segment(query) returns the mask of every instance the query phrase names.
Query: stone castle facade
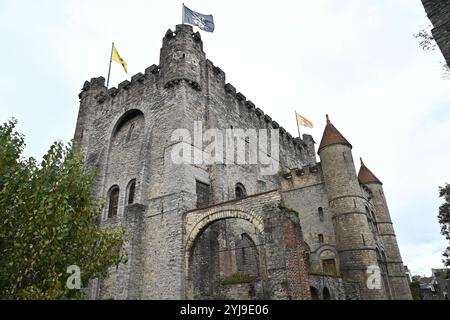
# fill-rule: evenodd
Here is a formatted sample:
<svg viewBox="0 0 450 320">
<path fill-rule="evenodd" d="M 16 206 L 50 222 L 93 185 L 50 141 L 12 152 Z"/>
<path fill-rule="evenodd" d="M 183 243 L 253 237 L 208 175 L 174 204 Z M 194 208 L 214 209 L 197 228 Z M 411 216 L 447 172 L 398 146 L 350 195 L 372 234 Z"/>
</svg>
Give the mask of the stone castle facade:
<svg viewBox="0 0 450 320">
<path fill-rule="evenodd" d="M 75 144 L 84 148 L 87 165 L 98 171 L 93 193 L 107 204 L 101 220 L 103 226 L 125 225 L 130 236 L 125 245 L 129 258 L 127 264 L 111 267 L 108 278 L 91 280 L 88 290 L 91 299 L 411 299 L 410 292 L 381 182 L 362 162 L 358 175 L 355 170 L 351 145 L 328 119 L 318 151 L 320 162 L 316 161 L 315 142 L 310 134 L 295 138 L 226 81 L 224 72 L 205 57 L 201 36 L 188 25 L 177 25 L 175 31 L 168 30 L 163 38 L 159 66 L 153 65 L 114 88 L 106 89 L 103 77 L 86 81 L 80 94 L 80 106 L 75 135 Z M 250 164 L 194 161 L 189 163 L 175 163 L 172 156 L 182 150 L 190 150 L 201 159 L 205 154 L 205 146 L 181 137 L 173 132 L 194 132 L 199 123 L 202 127 L 201 134 L 209 129 L 257 129 L 261 132 L 277 132 L 278 136 L 271 136 L 270 149 L 258 144 L 257 156 L 267 162 Z M 232 143 L 250 145 L 254 142 L 245 135 L 224 138 L 229 151 L 239 149 Z M 268 175 L 267 168 L 277 169 Z"/>
<path fill-rule="evenodd" d="M 450 2 L 447 0 L 421 0 L 428 17 L 433 25 L 433 29 L 431 30 L 433 38 L 434 38 L 445 59 L 448 66 L 450 66 Z"/>
</svg>

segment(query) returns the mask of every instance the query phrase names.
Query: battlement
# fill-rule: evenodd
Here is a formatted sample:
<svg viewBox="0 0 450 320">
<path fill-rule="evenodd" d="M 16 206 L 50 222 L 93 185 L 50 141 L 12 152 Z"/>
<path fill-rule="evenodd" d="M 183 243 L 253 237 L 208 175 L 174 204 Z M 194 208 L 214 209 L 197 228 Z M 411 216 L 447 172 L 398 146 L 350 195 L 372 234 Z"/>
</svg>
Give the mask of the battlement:
<svg viewBox="0 0 450 320">
<path fill-rule="evenodd" d="M 139 72 L 131 77 L 131 81 L 125 80 L 118 84 L 117 89 L 116 87 L 112 87 L 107 90 L 105 83 L 105 78 L 101 76 L 97 78 L 91 78 L 91 80 L 84 83 L 81 91 L 78 97 L 81 99 L 89 92 L 100 89 L 105 92 L 99 94 L 96 91 L 96 99 L 98 103 L 102 103 L 106 101 L 106 99 L 115 97 L 122 92 L 130 90 L 133 86 L 140 85 L 144 83 L 156 83 L 159 79 L 160 67 L 154 64 L 145 69 L 144 73 Z M 185 82 L 191 86 L 194 90 L 200 91 L 201 89 L 200 85 L 195 81 L 185 78 L 181 78 L 177 79 L 174 79 L 166 83 L 165 88 L 170 88 L 179 83 Z"/>
<path fill-rule="evenodd" d="M 170 45 L 176 41 L 180 42 L 184 45 L 187 45 L 189 42 L 202 51 L 203 51 L 203 43 L 201 38 L 201 34 L 198 31 L 194 33 L 192 26 L 187 24 L 180 24 L 176 26 L 175 32 L 168 28 L 163 39 L 163 47 Z"/>
<path fill-rule="evenodd" d="M 82 89 L 79 95 L 79 98 L 82 99 L 91 92 L 93 93 L 96 100 L 100 104 L 105 102 L 109 98 L 113 98 L 122 92 L 130 90 L 134 86 L 141 85 L 145 82 L 156 82 L 158 77 L 159 67 L 154 64 L 146 69 L 144 74 L 140 72 L 137 73 L 131 77 L 131 81 L 125 80 L 118 84 L 118 87 L 112 87 L 107 90 L 105 83 L 105 78 L 101 76 L 84 82 Z"/>
<path fill-rule="evenodd" d="M 213 62 L 211 60 L 207 59 L 206 58 L 206 62 L 207 68 L 208 70 L 212 70 L 212 75 L 220 82 L 226 83 L 225 82 L 225 77 L 226 79 L 225 73 L 222 69 L 217 66 L 215 66 Z"/>
<path fill-rule="evenodd" d="M 284 142 L 288 148 L 295 149 L 299 152 L 301 152 L 308 147 L 307 143 L 303 139 L 299 137 L 294 138 L 291 134 L 284 129 L 278 122 L 272 119 L 272 117 L 267 114 L 265 114 L 263 110 L 256 106 L 251 100 L 247 100 L 246 96 L 240 92 L 237 92 L 236 88 L 230 83 L 226 83 L 224 86 L 224 90 L 226 94 L 236 99 L 236 103 L 242 106 L 245 106 L 248 111 L 256 117 L 263 120 L 266 125 L 268 129 L 279 129 L 280 137 L 280 141 Z M 312 138 L 308 135 L 303 135 L 303 137 L 308 136 L 310 137 L 310 141 L 314 143 Z"/>
<path fill-rule="evenodd" d="M 170 89 L 184 82 L 197 92 L 209 86 L 207 90 L 217 90 L 218 94 L 234 98 L 241 111 L 245 109 L 250 120 L 259 127 L 270 129 L 278 129 L 280 134 L 280 148 L 296 157 L 303 158 L 302 153 L 307 156 L 304 151 L 309 148 L 314 148 L 312 136 L 309 143 L 300 137 L 295 138 L 275 120 L 258 107 L 242 93 L 237 91 L 233 85 L 226 82 L 226 75 L 224 71 L 204 56 L 202 40 L 199 32 L 194 33 L 192 25 L 177 25 L 175 31 L 168 29 L 163 39 L 163 44 L 160 54 L 160 65 L 152 65 L 143 72 L 139 72 L 132 76 L 130 80 L 124 80 L 115 87 L 106 89 L 104 77 L 93 78 L 85 82 L 79 95 L 80 99 L 92 93 L 95 101 L 100 104 L 140 87 L 144 85 L 155 86 L 159 88 Z M 141 94 L 144 90 L 136 90 L 132 94 Z M 207 81 L 204 77 L 205 71 L 207 75 Z"/>
<path fill-rule="evenodd" d="M 288 171 L 281 174 L 282 178 L 281 181 L 283 191 L 284 190 L 299 188 L 320 184 L 324 182 L 323 180 L 321 164 L 317 163 L 313 165 L 307 165 L 300 168 L 293 168 Z"/>
<path fill-rule="evenodd" d="M 160 53 L 160 78 L 163 82 L 164 88 L 170 88 L 184 81 L 186 81 L 194 90 L 201 91 L 202 77 L 205 59 L 206 60 L 200 33 L 193 31 L 193 27 L 189 25 L 177 25 L 175 31 L 168 29 L 164 37 Z"/>
</svg>

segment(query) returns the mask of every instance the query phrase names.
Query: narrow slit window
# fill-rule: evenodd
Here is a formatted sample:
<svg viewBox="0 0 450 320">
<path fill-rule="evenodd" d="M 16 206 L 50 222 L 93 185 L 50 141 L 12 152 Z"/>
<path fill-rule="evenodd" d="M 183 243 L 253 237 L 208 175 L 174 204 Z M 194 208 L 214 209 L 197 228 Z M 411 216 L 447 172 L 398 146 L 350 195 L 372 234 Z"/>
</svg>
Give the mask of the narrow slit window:
<svg viewBox="0 0 450 320">
<path fill-rule="evenodd" d="M 318 208 L 318 213 L 320 221 L 324 221 L 324 217 L 323 208 L 321 207 Z"/>
</svg>

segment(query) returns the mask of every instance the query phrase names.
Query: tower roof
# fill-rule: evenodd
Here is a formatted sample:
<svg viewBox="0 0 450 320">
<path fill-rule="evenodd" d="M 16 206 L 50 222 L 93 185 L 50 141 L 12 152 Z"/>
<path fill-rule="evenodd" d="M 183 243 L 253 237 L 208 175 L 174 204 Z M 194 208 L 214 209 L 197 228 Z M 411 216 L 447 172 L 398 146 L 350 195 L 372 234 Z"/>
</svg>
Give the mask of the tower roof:
<svg viewBox="0 0 450 320">
<path fill-rule="evenodd" d="M 361 165 L 358 175 L 358 178 L 360 182 L 365 184 L 368 183 L 377 183 L 382 184 L 382 182 L 366 167 L 362 159 L 360 157 Z"/>
<path fill-rule="evenodd" d="M 353 147 L 352 146 L 348 141 L 334 126 L 330 121 L 327 113 L 326 118 L 326 122 L 327 122 L 322 138 L 321 142 L 319 146 L 318 153 L 320 153 L 321 149 L 322 149 L 327 146 L 335 144 L 342 144 L 347 145 L 351 148 Z"/>
</svg>

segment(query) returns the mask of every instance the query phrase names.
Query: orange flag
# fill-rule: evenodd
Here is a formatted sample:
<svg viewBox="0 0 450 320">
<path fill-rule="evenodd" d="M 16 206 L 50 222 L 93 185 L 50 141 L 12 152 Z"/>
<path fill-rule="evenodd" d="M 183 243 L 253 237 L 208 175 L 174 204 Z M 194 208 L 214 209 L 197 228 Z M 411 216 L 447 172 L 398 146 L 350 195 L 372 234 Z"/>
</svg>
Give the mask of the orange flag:
<svg viewBox="0 0 450 320">
<path fill-rule="evenodd" d="M 307 127 L 312 128 L 314 127 L 312 122 L 309 120 L 300 115 L 296 112 L 295 111 L 297 123 L 299 125 L 305 126 Z"/>
</svg>

